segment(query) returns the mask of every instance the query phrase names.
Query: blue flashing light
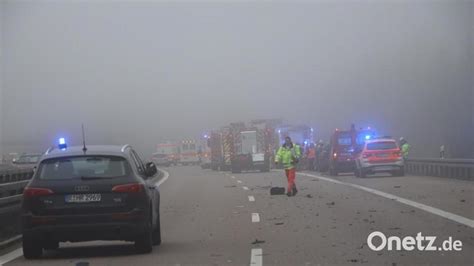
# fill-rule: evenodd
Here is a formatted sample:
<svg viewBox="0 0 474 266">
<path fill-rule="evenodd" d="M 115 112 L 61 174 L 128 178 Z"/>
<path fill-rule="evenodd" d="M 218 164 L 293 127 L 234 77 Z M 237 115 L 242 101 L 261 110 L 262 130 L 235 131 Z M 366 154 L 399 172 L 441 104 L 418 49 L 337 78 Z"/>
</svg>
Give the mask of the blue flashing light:
<svg viewBox="0 0 474 266">
<path fill-rule="evenodd" d="M 65 150 L 67 148 L 67 144 L 66 143 L 65 138 L 59 138 L 58 143 L 58 148 L 62 150 Z"/>
<path fill-rule="evenodd" d="M 365 138 L 366 140 L 370 140 L 371 138 L 371 136 L 370 135 L 366 135 Z"/>
<path fill-rule="evenodd" d="M 208 135 L 204 135 L 204 138 L 208 138 Z"/>
<path fill-rule="evenodd" d="M 306 139 L 304 142 L 305 147 L 308 143 L 308 141 Z"/>
<path fill-rule="evenodd" d="M 311 132 L 315 131 L 313 130 L 315 129 L 311 128 Z"/>
<path fill-rule="evenodd" d="M 279 128 L 278 131 L 279 135 L 281 132 L 281 130 Z"/>
</svg>

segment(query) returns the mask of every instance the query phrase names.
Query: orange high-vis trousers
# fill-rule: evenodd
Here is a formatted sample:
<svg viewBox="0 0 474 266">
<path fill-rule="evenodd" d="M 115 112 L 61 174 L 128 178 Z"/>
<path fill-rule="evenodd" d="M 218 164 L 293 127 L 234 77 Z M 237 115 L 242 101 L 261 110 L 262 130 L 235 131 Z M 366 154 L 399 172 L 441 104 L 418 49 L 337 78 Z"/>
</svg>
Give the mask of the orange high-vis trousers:
<svg viewBox="0 0 474 266">
<path fill-rule="evenodd" d="M 295 186 L 296 168 L 292 168 L 290 169 L 285 169 L 286 177 L 287 175 L 288 184 L 288 188 L 287 192 L 291 192 L 294 186 Z"/>
</svg>

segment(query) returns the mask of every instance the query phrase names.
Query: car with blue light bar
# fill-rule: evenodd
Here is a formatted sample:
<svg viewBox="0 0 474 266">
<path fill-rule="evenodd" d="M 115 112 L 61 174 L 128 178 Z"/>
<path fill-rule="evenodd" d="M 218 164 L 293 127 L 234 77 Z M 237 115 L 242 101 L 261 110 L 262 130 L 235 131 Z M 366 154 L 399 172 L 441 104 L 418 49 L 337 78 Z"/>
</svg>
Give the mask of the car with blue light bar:
<svg viewBox="0 0 474 266">
<path fill-rule="evenodd" d="M 401 152 L 397 143 L 394 139 L 388 138 L 374 138 L 376 139 L 367 140 L 361 149 L 356 159 L 356 166 L 355 175 L 358 177 L 365 177 L 369 174 L 384 173 L 389 173 L 395 176 L 404 176 L 404 163 Z"/>
<path fill-rule="evenodd" d="M 152 246 L 161 244 L 160 213 L 160 194 L 158 188 L 155 184 L 158 171 L 154 163 L 143 163 L 138 154 L 130 145 L 118 146 L 77 146 L 67 147 L 66 142 L 60 141 L 57 148 L 51 148 L 42 156 L 35 173 L 23 192 L 22 216 L 23 252 L 26 259 L 39 258 L 45 250 L 57 249 L 60 242 L 76 242 L 98 240 L 116 240 L 133 241 L 138 252 L 143 253 L 148 253 L 152 251 Z"/>
<path fill-rule="evenodd" d="M 342 130 L 336 129 L 333 133 L 330 140 L 330 147 L 331 147 L 328 160 L 329 162 L 329 175 L 336 176 L 340 173 L 351 173 L 355 171 L 356 166 L 355 161 L 360 149 L 365 143 L 367 141 L 375 138 L 375 130 L 369 127 L 357 129 L 352 124 L 350 130 Z"/>
</svg>

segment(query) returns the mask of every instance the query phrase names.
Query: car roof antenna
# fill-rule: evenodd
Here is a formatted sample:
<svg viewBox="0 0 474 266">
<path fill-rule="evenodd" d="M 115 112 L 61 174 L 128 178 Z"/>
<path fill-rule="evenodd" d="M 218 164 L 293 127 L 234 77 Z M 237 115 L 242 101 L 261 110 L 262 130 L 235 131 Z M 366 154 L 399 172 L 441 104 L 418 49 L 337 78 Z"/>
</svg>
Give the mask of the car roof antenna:
<svg viewBox="0 0 474 266">
<path fill-rule="evenodd" d="M 84 126 L 82 123 L 81 127 L 82 125 L 82 131 L 83 145 L 83 149 L 82 149 L 85 154 L 87 150 L 85 139 Z"/>
</svg>

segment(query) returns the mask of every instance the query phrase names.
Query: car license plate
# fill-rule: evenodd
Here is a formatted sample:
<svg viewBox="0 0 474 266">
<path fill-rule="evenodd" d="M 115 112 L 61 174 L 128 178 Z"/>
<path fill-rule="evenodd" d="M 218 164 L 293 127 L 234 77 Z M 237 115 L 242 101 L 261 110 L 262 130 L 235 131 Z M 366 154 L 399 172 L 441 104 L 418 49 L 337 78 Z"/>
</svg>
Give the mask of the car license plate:
<svg viewBox="0 0 474 266">
<path fill-rule="evenodd" d="M 83 203 L 96 202 L 100 202 L 101 200 L 101 194 L 74 194 L 72 195 L 66 195 L 65 200 L 68 203 Z"/>
<path fill-rule="evenodd" d="M 390 156 L 388 155 L 390 154 L 378 154 L 377 157 L 385 158 Z"/>
</svg>

